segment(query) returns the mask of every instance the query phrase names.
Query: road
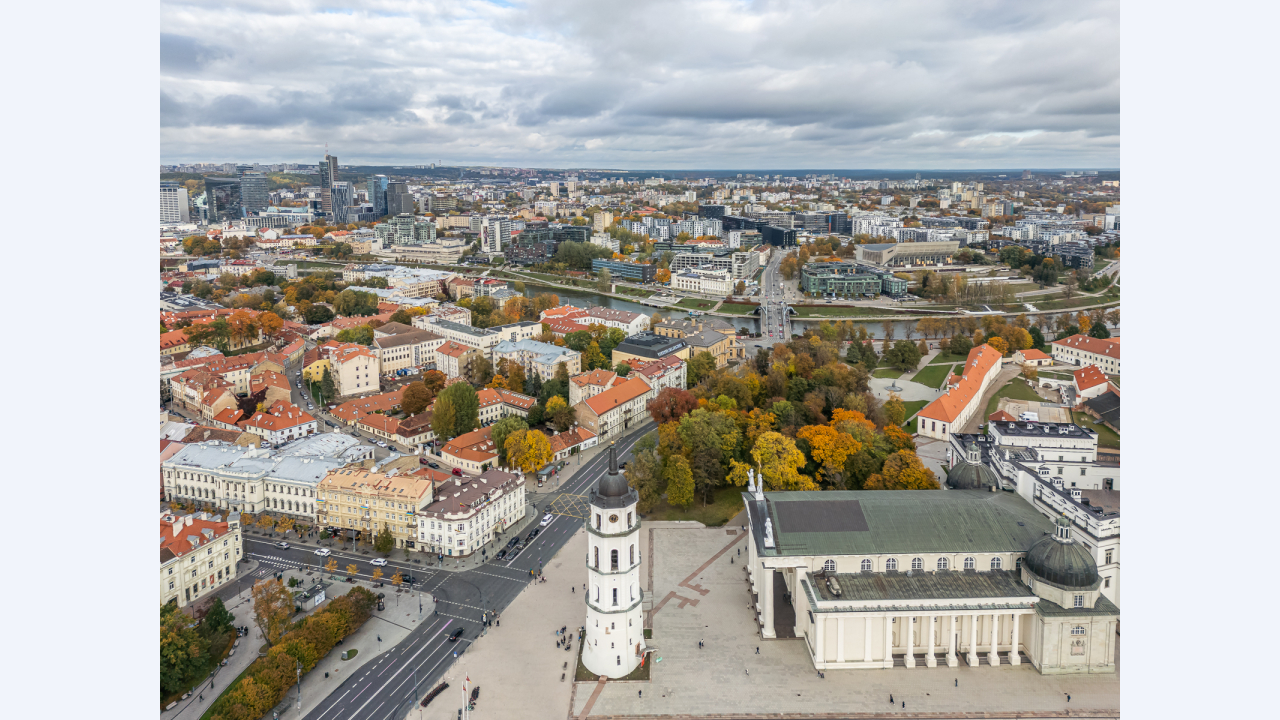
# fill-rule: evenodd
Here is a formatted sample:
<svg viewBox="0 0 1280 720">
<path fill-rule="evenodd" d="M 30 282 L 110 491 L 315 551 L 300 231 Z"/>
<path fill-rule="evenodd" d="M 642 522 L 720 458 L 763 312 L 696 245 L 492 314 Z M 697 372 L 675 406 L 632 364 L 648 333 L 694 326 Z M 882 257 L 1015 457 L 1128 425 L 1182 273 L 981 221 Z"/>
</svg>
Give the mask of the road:
<svg viewBox="0 0 1280 720">
<path fill-rule="evenodd" d="M 455 650 L 460 654 L 480 635 L 484 613 L 504 610 L 531 579 L 530 570 L 537 571 L 557 553 L 584 522 L 584 518 L 558 513 L 531 543 L 514 556 L 499 562 L 490 561 L 473 570 L 455 571 L 426 568 L 401 561 L 389 561 L 383 572 L 389 578 L 396 570 L 407 569 L 416 577 L 413 590 L 436 597 L 438 614 L 426 621 L 403 641 L 349 679 L 305 716 L 307 720 L 395 720 L 404 716 L 417 700 L 435 685 L 453 663 Z M 279 549 L 271 542 L 247 538 L 245 552 L 268 568 L 311 566 L 323 560 L 310 549 Z M 608 453 L 603 452 L 584 464 L 547 503 L 548 507 L 562 495 L 581 496 L 607 471 Z M 633 443 L 656 426 L 650 420 L 618 439 L 619 462 L 629 458 Z M 361 578 L 367 578 L 373 569 L 367 556 L 341 551 L 332 552 L 342 569 L 349 563 L 357 564 Z M 586 575 L 577 573 L 552 580 L 576 582 Z M 460 627 L 464 632 L 458 643 L 449 642 L 449 635 Z"/>
<path fill-rule="evenodd" d="M 780 249 L 775 249 L 769 262 L 761 275 L 761 342 L 770 345 L 777 342 L 784 342 L 790 338 L 792 330 L 790 319 L 786 312 L 788 295 L 792 294 L 790 290 L 783 287 L 779 268 L 783 255 Z"/>
</svg>

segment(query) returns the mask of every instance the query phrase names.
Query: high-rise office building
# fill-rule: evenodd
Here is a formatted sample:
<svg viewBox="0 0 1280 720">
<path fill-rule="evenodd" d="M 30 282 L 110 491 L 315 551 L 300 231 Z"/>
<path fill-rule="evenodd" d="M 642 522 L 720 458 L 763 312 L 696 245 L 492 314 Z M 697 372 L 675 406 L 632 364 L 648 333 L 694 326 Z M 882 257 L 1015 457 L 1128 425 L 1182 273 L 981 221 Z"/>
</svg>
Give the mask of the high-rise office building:
<svg viewBox="0 0 1280 720">
<path fill-rule="evenodd" d="M 408 190 L 407 183 L 401 182 L 389 182 L 387 188 L 388 215 L 398 215 L 406 213 L 413 215 L 416 210 L 413 197 Z"/>
<path fill-rule="evenodd" d="M 160 223 L 190 223 L 188 195 L 186 188 L 175 182 L 161 181 L 160 186 Z"/>
<path fill-rule="evenodd" d="M 505 218 L 488 218 L 481 229 L 481 251 L 488 253 L 498 253 L 510 243 L 511 233 L 510 221 Z"/>
<path fill-rule="evenodd" d="M 211 177 L 205 177 L 207 218 L 209 223 L 223 223 L 243 218 L 243 205 L 241 197 L 241 186 L 239 178 Z"/>
<path fill-rule="evenodd" d="M 268 179 L 264 173 L 251 171 L 242 172 L 240 179 L 242 204 L 246 212 L 264 212 L 269 205 Z"/>
<path fill-rule="evenodd" d="M 389 182 L 387 176 L 383 175 L 376 175 L 369 178 L 366 183 L 368 200 L 373 206 L 373 211 L 376 217 L 380 218 L 388 214 L 388 190 Z"/>
<path fill-rule="evenodd" d="M 350 182 L 335 182 L 330 190 L 332 211 L 328 214 L 333 223 L 345 224 L 352 221 L 349 218 L 351 207 L 354 203 L 354 188 Z"/>
<path fill-rule="evenodd" d="M 331 218 L 333 213 L 333 206 L 331 189 L 338 177 L 338 165 L 337 158 L 326 153 L 324 158 L 319 165 L 322 211 Z"/>
</svg>

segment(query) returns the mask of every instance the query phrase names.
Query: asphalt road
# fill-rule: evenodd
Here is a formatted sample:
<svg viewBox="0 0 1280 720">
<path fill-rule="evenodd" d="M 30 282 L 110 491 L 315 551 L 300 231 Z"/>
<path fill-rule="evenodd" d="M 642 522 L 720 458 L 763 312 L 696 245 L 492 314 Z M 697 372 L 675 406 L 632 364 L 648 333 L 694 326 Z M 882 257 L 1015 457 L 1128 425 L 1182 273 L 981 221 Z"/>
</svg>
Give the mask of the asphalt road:
<svg viewBox="0 0 1280 720">
<path fill-rule="evenodd" d="M 786 311 L 787 305 L 781 283 L 779 267 L 783 256 L 780 251 L 775 250 L 761 277 L 761 286 L 763 294 L 761 301 L 761 342 L 766 342 L 771 345 L 777 342 L 785 342 L 790 338 L 792 330 L 790 319 Z"/>
<path fill-rule="evenodd" d="M 530 570 L 537 570 L 554 556 L 583 524 L 584 518 L 557 514 L 529 545 L 512 557 L 464 571 L 437 570 L 392 559 L 382 570 L 388 579 L 396 570 L 407 569 L 415 578 L 414 591 L 437 598 L 437 612 L 401 642 L 352 677 L 306 715 L 306 720 L 395 720 L 405 716 L 421 696 L 438 682 L 454 660 L 453 651 L 461 653 L 481 634 L 483 613 L 503 610 L 531 579 Z M 313 566 L 328 559 L 316 556 L 311 548 L 278 549 L 273 542 L 246 538 L 246 554 L 269 568 Z M 603 452 L 577 470 L 577 474 L 536 511 L 542 515 L 558 495 L 583 495 L 607 471 L 608 453 Z M 373 570 L 368 556 L 337 550 L 330 556 L 338 560 L 340 570 L 350 563 L 358 565 L 358 574 L 366 580 Z M 650 420 L 618 439 L 619 462 L 625 462 L 635 441 L 656 427 Z M 460 626 L 465 632 L 457 643 L 448 642 L 449 635 Z M 585 572 L 551 580 L 576 582 L 585 577 Z"/>
</svg>

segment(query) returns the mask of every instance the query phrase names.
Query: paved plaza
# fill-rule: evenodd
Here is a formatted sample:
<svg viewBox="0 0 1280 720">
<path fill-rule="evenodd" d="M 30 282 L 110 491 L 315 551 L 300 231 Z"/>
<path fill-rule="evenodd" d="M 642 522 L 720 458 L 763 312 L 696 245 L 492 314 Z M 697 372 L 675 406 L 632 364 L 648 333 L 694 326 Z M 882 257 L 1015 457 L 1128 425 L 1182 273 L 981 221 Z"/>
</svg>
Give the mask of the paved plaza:
<svg viewBox="0 0 1280 720">
<path fill-rule="evenodd" d="M 579 683 L 570 717 L 741 716 L 759 715 L 844 717 L 862 715 L 960 717 L 986 713 L 999 717 L 1017 713 L 1108 717 L 1119 714 L 1119 675 L 1041 677 L 1031 666 L 907 668 L 827 671 L 825 679 L 819 678 L 808 657 L 803 639 L 760 641 L 752 610 L 746 576 L 738 550 L 745 547 L 746 536 L 732 522 L 728 528 L 651 528 L 653 567 L 652 594 L 654 603 L 652 647 L 656 649 L 652 680 L 646 683 L 607 683 L 591 702 L 597 683 Z M 894 708 L 888 706 L 890 693 L 895 697 Z"/>
</svg>

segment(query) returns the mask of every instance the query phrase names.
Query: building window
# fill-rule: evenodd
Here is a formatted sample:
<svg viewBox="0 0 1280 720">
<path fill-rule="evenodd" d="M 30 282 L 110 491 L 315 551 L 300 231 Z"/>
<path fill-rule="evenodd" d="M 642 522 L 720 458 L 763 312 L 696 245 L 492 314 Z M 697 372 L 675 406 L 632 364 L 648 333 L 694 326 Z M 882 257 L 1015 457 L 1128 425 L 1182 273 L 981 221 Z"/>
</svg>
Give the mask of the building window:
<svg viewBox="0 0 1280 720">
<path fill-rule="evenodd" d="M 1074 596 L 1073 603 L 1073 607 L 1078 608 L 1084 607 L 1084 595 L 1078 594 Z"/>
<path fill-rule="evenodd" d="M 1081 636 L 1086 634 L 1086 629 L 1082 626 L 1074 626 L 1071 631 L 1071 635 L 1076 636 Z"/>
<path fill-rule="evenodd" d="M 971 570 L 975 569 L 975 558 L 971 557 L 966 557 L 963 562 L 963 568 L 966 570 Z"/>
<path fill-rule="evenodd" d="M 886 566 L 885 564 L 886 571 L 896 571 L 898 564 L 896 558 L 890 558 L 886 560 Z"/>
<path fill-rule="evenodd" d="M 618 599 L 617 595 L 618 591 L 615 587 L 612 591 L 612 605 L 617 607 L 618 603 Z"/>
<path fill-rule="evenodd" d="M 865 572 L 872 571 L 873 567 L 872 561 L 868 559 L 863 559 L 861 562 L 861 570 Z"/>
<path fill-rule="evenodd" d="M 824 561 L 823 568 L 823 572 L 828 573 L 836 573 L 836 565 L 835 560 L 829 559 Z"/>
<path fill-rule="evenodd" d="M 1104 552 L 1104 564 L 1108 564 L 1112 563 L 1112 550 L 1109 549 Z"/>
<path fill-rule="evenodd" d="M 1109 588 L 1111 583 L 1111 578 L 1112 577 L 1108 576 L 1104 578 L 1104 588 Z"/>
<path fill-rule="evenodd" d="M 911 564 L 911 570 L 922 570 L 923 566 L 923 562 L 922 558 L 917 557 L 912 559 Z"/>
<path fill-rule="evenodd" d="M 943 557 L 938 559 L 936 564 L 937 570 L 945 570 L 949 569 L 949 562 L 948 558 Z"/>
<path fill-rule="evenodd" d="M 990 569 L 993 570 L 998 570 L 1002 569 L 1002 559 L 998 557 L 991 558 Z"/>
</svg>

